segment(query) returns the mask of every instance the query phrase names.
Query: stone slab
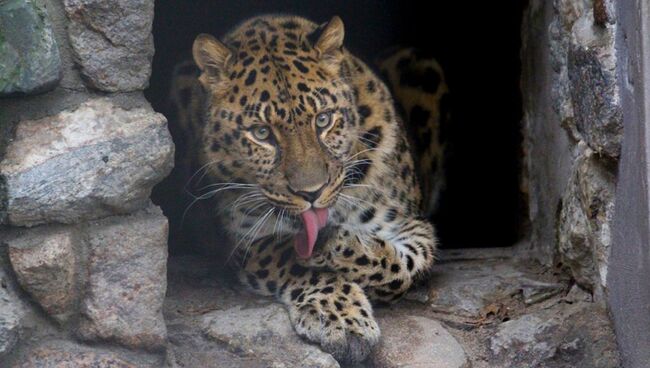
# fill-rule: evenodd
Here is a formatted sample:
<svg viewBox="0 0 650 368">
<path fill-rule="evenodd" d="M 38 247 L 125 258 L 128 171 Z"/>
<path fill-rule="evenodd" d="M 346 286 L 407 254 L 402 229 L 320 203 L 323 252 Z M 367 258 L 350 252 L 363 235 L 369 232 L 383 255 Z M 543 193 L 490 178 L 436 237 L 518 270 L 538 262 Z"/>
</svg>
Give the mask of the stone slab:
<svg viewBox="0 0 650 368">
<path fill-rule="evenodd" d="M 88 280 L 85 294 L 81 303 L 81 317 L 77 334 L 81 338 L 88 341 L 114 341 L 127 347 L 154 350 L 163 349 L 166 343 L 167 332 L 162 310 L 167 285 L 166 276 L 168 222 L 159 208 L 151 207 L 129 216 L 109 218 L 91 223 L 85 229 L 88 239 Z"/>
<path fill-rule="evenodd" d="M 164 178 L 172 169 L 174 147 L 163 116 L 146 108 L 123 109 L 115 105 L 107 97 L 84 102 L 76 109 L 38 120 L 23 121 L 18 124 L 14 138 L 10 143 L 0 167 L 0 176 L 4 182 L 7 197 L 4 221 L 11 225 L 30 226 L 46 223 L 71 223 L 118 214 L 129 213 L 147 205 L 152 187 Z"/>
</svg>

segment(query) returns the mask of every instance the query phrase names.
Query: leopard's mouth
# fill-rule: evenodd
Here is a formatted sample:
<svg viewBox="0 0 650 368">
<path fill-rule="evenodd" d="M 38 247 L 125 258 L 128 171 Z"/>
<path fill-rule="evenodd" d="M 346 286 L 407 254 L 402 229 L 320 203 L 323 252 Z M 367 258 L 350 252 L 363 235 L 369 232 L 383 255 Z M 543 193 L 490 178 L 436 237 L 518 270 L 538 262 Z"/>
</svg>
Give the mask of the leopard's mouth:
<svg viewBox="0 0 650 368">
<path fill-rule="evenodd" d="M 311 203 L 303 198 L 294 195 L 289 193 L 280 195 L 275 195 L 263 189 L 261 191 L 268 203 L 269 204 L 277 209 L 293 216 L 298 217 L 304 212 L 311 209 L 327 209 L 333 207 L 337 201 L 342 187 L 342 185 L 340 185 L 326 187 L 320 197 L 315 200 Z"/>
<path fill-rule="evenodd" d="M 297 256 L 302 259 L 307 259 L 312 256 L 316 243 L 319 237 L 319 232 L 327 225 L 330 213 L 329 207 L 317 207 L 308 203 L 306 210 L 301 206 L 290 204 L 290 207 L 285 206 L 279 206 L 273 202 L 279 201 L 269 199 L 268 201 L 273 207 L 270 213 L 268 207 L 256 208 L 247 214 L 261 218 L 263 222 L 269 215 L 273 211 L 281 223 L 288 221 L 293 233 L 293 245 Z M 283 200 L 281 203 L 286 204 Z"/>
<path fill-rule="evenodd" d="M 300 215 L 303 227 L 294 237 L 294 248 L 299 258 L 306 259 L 311 258 L 319 233 L 327 224 L 329 214 L 329 210 L 326 208 L 315 208 L 314 207 L 302 212 Z"/>
</svg>

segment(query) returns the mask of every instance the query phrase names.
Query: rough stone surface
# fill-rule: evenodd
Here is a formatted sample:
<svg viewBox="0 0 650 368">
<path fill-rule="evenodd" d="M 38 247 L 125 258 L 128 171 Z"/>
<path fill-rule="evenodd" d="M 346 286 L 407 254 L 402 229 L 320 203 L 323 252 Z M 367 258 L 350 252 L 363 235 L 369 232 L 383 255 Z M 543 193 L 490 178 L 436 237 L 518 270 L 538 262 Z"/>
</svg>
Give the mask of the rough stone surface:
<svg viewBox="0 0 650 368">
<path fill-rule="evenodd" d="M 20 284 L 43 308 L 46 312 L 58 320 L 63 321 L 70 315 L 73 304 L 76 300 L 78 275 L 75 257 L 75 244 L 79 239 L 73 227 L 67 226 L 53 226 L 51 227 L 42 227 L 13 236 L 7 241 L 11 263 Z"/>
<path fill-rule="evenodd" d="M 584 140 L 595 152 L 614 158 L 619 157 L 622 134 L 622 112 L 616 70 L 615 28 L 612 24 L 616 18 L 613 10 L 605 4 L 597 7 L 594 1 L 580 0 L 554 0 L 555 17 L 549 28 L 551 58 L 554 71 L 552 91 L 554 99 L 554 107 L 563 125 L 576 140 Z M 603 12 L 607 12 L 606 21 L 599 24 L 597 19 Z"/>
<path fill-rule="evenodd" d="M 470 368 L 470 363 L 462 347 L 456 340 L 441 324 L 434 320 L 426 317 L 399 314 L 395 315 L 388 311 L 379 310 L 378 320 L 382 333 L 382 338 L 372 357 L 372 366 L 377 368 L 410 367 L 417 368 L 421 367 L 452 368 Z"/>
<path fill-rule="evenodd" d="M 0 300 L 0 306 L 2 309 L 0 313 L 0 357 L 10 352 L 16 344 L 18 340 L 20 324 L 20 320 L 13 309 L 8 308 L 4 300 Z"/>
<path fill-rule="evenodd" d="M 21 327 L 22 319 L 24 315 L 21 305 L 13 291 L 9 289 L 9 277 L 3 269 L 4 265 L 0 261 L 0 358 L 11 352 L 18 341 Z"/>
<path fill-rule="evenodd" d="M 606 288 L 607 269 L 611 243 L 610 222 L 613 215 L 614 205 L 614 177 L 597 159 L 591 149 L 585 147 L 576 161 L 576 168 L 573 176 L 570 180 L 562 201 L 562 208 L 559 219 L 558 240 L 558 250 L 560 261 L 569 269 L 572 276 L 583 286 L 592 290 Z"/>
<path fill-rule="evenodd" d="M 15 138 L 7 149 L 4 159 L 0 164 L 0 174 L 6 183 L 7 201 L 5 221 L 12 225 L 29 226 L 44 223 L 73 223 L 83 220 L 130 212 L 142 207 L 147 203 L 152 187 L 168 174 L 173 164 L 173 144 L 163 116 L 145 108 L 127 110 L 114 106 L 109 98 L 90 100 L 79 106 L 76 110 L 63 112 L 54 116 L 38 120 L 24 121 L 17 125 Z"/>
<path fill-rule="evenodd" d="M 431 306 L 434 311 L 458 315 L 466 317 L 478 317 L 482 309 L 492 302 L 506 298 L 518 292 L 518 278 L 523 277 L 522 273 L 510 267 L 492 264 L 491 267 L 484 267 L 468 272 L 457 264 L 437 265 L 435 273 L 436 277 L 432 281 L 432 290 Z M 464 278 L 457 277 L 462 273 Z"/>
<path fill-rule="evenodd" d="M 323 352 L 317 347 L 303 342 L 294 331 L 289 320 L 288 314 L 282 306 L 275 304 L 270 304 L 264 307 L 242 309 L 238 307 L 206 314 L 204 318 L 205 332 L 212 339 L 227 346 L 229 350 L 236 352 L 240 355 L 253 356 L 259 361 L 263 361 L 271 367 L 288 367 L 332 368 L 340 366 L 331 355 Z"/>
<path fill-rule="evenodd" d="M 137 368 L 139 366 L 122 359 L 114 354 L 108 353 L 80 352 L 59 351 L 58 349 L 44 348 L 32 350 L 29 356 L 22 362 L 12 365 L 16 368 L 97 368 Z"/>
<path fill-rule="evenodd" d="M 16 94 L 25 94 L 41 92 L 53 88 L 61 78 L 61 63 L 58 46 L 54 37 L 44 4 L 40 1 L 24 0 L 8 0 L 0 3 L 0 96 Z"/>
<path fill-rule="evenodd" d="M 167 244 L 168 224 L 160 209 L 151 207 L 130 216 L 110 218 L 90 224 L 86 230 L 88 241 L 88 280 L 85 297 L 81 305 L 81 320 L 77 335 L 86 340 L 104 340 L 115 341 L 128 347 L 154 350 L 162 348 L 166 342 L 166 326 L 161 312 L 167 284 L 166 279 Z"/>
<path fill-rule="evenodd" d="M 520 275 L 524 280 L 518 286 L 519 291 L 498 301 L 504 305 L 501 309 L 491 309 L 491 315 L 478 318 L 464 318 L 459 321 L 449 318 L 449 313 L 433 311 L 431 307 L 416 301 L 402 300 L 388 307 L 375 307 L 375 314 L 382 331 L 380 343 L 369 360 L 353 368 L 374 367 L 443 367 L 502 368 L 525 367 L 547 368 L 590 367 L 617 367 L 608 364 L 617 360 L 613 334 L 605 311 L 594 302 L 591 294 L 575 285 L 565 295 L 566 286 L 557 291 L 557 285 L 566 285 L 563 277 L 504 255 L 501 251 L 495 257 L 489 249 L 477 251 L 451 251 L 459 256 L 447 257 L 448 251 L 442 250 L 441 262 L 453 276 L 438 282 L 440 272 L 434 273 L 428 283 L 423 284 L 422 289 L 431 284 L 433 291 L 448 288 L 446 282 L 469 280 L 480 275 L 487 277 L 491 272 L 496 279 L 502 274 Z M 165 305 L 165 314 L 169 330 L 168 351 L 173 353 L 172 361 L 180 367 L 252 367 L 301 367 L 294 362 L 305 348 L 319 349 L 297 337 L 290 325 L 284 309 L 270 300 L 244 291 L 232 279 L 229 270 L 219 265 L 219 260 L 208 257 L 185 256 L 170 258 L 169 288 Z M 539 357 L 532 353 L 538 343 L 548 347 Z M 520 343 L 519 339 L 527 342 L 532 334 L 534 338 L 531 343 Z M 533 297 L 529 304 L 525 302 L 525 295 Z M 548 285 L 553 285 L 551 296 L 545 294 L 549 292 Z M 529 331 L 516 326 L 530 326 Z M 521 357 L 515 353 L 522 347 Z M 435 293 L 430 293 L 430 300 L 434 300 Z M 577 338 L 577 349 L 572 348 Z M 536 300 L 536 294 L 545 296 Z M 496 353 L 492 351 L 492 339 Z"/>
<path fill-rule="evenodd" d="M 151 33 L 153 18 L 154 0 L 64 0 L 65 10 L 71 22 L 68 28 L 69 36 L 77 62 L 80 66 L 82 74 L 90 86 L 108 92 L 142 90 L 148 86 L 148 80 L 151 73 L 151 63 L 154 52 L 153 38 Z"/>
<path fill-rule="evenodd" d="M 432 279 L 430 283 L 429 302 L 431 309 L 436 312 L 472 319 L 480 319 L 493 304 L 500 304 L 516 295 L 522 295 L 525 304 L 531 304 L 561 293 L 566 287 L 562 284 L 532 279 L 532 275 L 525 274 L 510 263 L 497 259 L 495 260 L 484 260 L 476 263 L 468 262 L 452 262 L 435 265 Z"/>
<path fill-rule="evenodd" d="M 537 335 L 541 334 L 552 325 L 549 321 L 545 321 L 534 315 L 525 315 L 517 319 L 505 322 L 500 326 L 496 334 L 490 341 L 490 349 L 494 355 L 506 354 L 510 350 L 523 350 L 525 353 L 537 355 L 539 360 L 545 360 L 550 358 L 551 348 L 545 343 L 537 343 Z"/>
<path fill-rule="evenodd" d="M 521 254 L 526 257 L 533 255 L 548 266 L 560 261 L 580 285 L 593 291 L 599 300 L 605 292 L 610 240 L 610 225 L 618 159 L 620 154 L 622 132 L 622 111 L 617 49 L 617 18 L 616 9 L 611 0 L 555 0 L 551 1 L 532 1 L 525 15 L 522 37 L 523 45 L 522 82 L 524 94 L 524 145 L 526 168 L 524 185 L 528 192 L 531 226 L 531 246 Z"/>
<path fill-rule="evenodd" d="M 619 156 L 623 130 L 622 113 L 619 97 L 615 63 L 605 64 L 611 56 L 606 53 L 613 52 L 613 42 L 605 46 L 576 46 L 569 51 L 569 66 L 568 70 L 575 117 L 575 122 L 577 130 L 594 151 L 615 158 Z"/>
<path fill-rule="evenodd" d="M 158 368 L 162 366 L 162 360 L 148 357 L 142 358 L 126 352 L 122 352 L 115 349 L 105 349 L 80 345 L 66 341 L 58 340 L 42 343 L 24 352 L 9 366 L 13 368 Z"/>
<path fill-rule="evenodd" d="M 489 341 L 490 350 L 494 358 L 492 367 L 540 367 L 569 368 L 578 367 L 611 368 L 620 367 L 620 360 L 612 330 L 605 310 L 593 303 L 578 303 L 573 305 L 556 304 L 553 308 L 522 316 L 516 319 L 502 323 Z"/>
</svg>

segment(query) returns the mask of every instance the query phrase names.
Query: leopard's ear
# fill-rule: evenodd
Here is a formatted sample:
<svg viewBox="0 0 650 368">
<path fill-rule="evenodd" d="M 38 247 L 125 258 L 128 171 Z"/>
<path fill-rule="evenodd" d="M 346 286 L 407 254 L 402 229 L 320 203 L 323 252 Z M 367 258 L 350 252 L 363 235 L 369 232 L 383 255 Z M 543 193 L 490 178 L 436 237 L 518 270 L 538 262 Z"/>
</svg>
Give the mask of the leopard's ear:
<svg viewBox="0 0 650 368">
<path fill-rule="evenodd" d="M 320 58 L 337 58 L 341 53 L 343 45 L 345 31 L 344 29 L 344 25 L 340 17 L 334 16 L 329 22 L 321 26 L 314 32 L 312 37 L 317 40 L 313 43 L 314 50 L 315 48 L 318 52 Z"/>
<path fill-rule="evenodd" d="M 228 63 L 232 56 L 232 52 L 229 48 L 212 36 L 207 34 L 198 35 L 193 44 L 192 50 L 194 61 L 202 72 L 199 80 L 206 88 L 217 84 L 221 78 Z"/>
</svg>

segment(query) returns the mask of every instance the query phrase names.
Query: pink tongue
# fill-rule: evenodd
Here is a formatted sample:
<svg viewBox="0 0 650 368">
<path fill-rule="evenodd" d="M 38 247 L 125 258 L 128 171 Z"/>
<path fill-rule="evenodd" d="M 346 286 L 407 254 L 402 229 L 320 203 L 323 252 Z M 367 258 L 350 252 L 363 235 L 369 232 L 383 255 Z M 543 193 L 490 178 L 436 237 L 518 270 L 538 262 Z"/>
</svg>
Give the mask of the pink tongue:
<svg viewBox="0 0 650 368">
<path fill-rule="evenodd" d="M 294 247 L 299 257 L 305 259 L 311 257 L 318 235 L 319 230 L 323 228 L 326 225 L 328 217 L 328 209 L 324 208 L 312 208 L 301 213 L 301 217 L 304 225 L 304 230 L 297 234 L 294 239 Z"/>
</svg>

